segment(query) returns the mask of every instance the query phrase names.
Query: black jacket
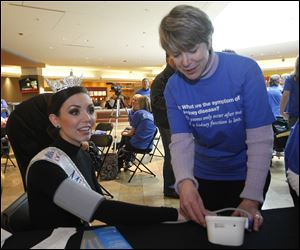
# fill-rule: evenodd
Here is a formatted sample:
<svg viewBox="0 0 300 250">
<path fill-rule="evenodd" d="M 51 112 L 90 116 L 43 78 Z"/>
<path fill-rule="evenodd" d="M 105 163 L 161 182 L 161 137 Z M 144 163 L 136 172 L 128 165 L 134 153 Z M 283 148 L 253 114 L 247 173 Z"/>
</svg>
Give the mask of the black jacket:
<svg viewBox="0 0 300 250">
<path fill-rule="evenodd" d="M 162 127 L 166 129 L 169 129 L 169 124 L 167 114 L 167 110 L 164 95 L 164 91 L 169 78 L 175 73 L 174 69 L 169 65 L 167 65 L 165 69 L 159 74 L 157 75 L 152 84 L 151 89 L 151 105 L 155 123 L 158 126 Z"/>
</svg>

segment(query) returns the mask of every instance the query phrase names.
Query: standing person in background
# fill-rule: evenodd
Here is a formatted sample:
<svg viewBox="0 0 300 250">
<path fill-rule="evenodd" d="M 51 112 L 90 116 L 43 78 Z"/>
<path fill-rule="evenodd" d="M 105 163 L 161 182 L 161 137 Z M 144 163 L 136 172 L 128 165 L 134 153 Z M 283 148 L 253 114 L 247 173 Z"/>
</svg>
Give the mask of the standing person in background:
<svg viewBox="0 0 300 250">
<path fill-rule="evenodd" d="M 282 92 L 283 92 L 283 90 L 285 83 L 286 79 L 291 75 L 289 73 L 285 73 L 280 76 L 281 78 L 280 86 L 278 87 L 280 87 Z"/>
<path fill-rule="evenodd" d="M 268 92 L 269 103 L 270 105 L 274 116 L 277 117 L 281 116 L 280 111 L 280 103 L 282 94 L 280 86 L 280 79 L 281 81 L 280 75 L 275 74 L 270 77 Z"/>
<path fill-rule="evenodd" d="M 142 88 L 136 91 L 136 94 L 138 94 L 146 96 L 150 99 L 150 91 L 151 93 L 150 86 L 150 82 L 148 78 L 144 78 L 142 81 Z"/>
<path fill-rule="evenodd" d="M 291 195 L 293 199 L 295 207 L 299 208 L 299 118 L 292 128 L 285 148 L 285 165 L 287 178 Z"/>
<path fill-rule="evenodd" d="M 166 67 L 153 81 L 151 91 L 151 105 L 155 123 L 159 130 L 163 145 L 165 154 L 164 158 L 163 171 L 164 184 L 163 188 L 164 196 L 169 197 L 178 198 L 178 194 L 176 192 L 174 188 L 175 181 L 175 177 L 173 171 L 171 161 L 171 156 L 169 146 L 171 142 L 171 135 L 170 128 L 167 115 L 167 110 L 163 91 L 164 92 L 168 79 L 175 73 L 176 67 L 172 58 L 166 53 Z"/>
<path fill-rule="evenodd" d="M 172 137 L 170 147 L 173 168 L 176 179 L 175 187 L 180 197 L 180 208 L 185 216 L 200 224 L 205 226 L 205 216 L 209 214 L 209 210 L 214 210 L 229 207 L 236 207 L 246 210 L 254 218 L 253 229 L 257 232 L 264 222 L 260 211 L 270 180 L 269 168 L 272 155 L 273 143 L 273 135 L 272 124 L 275 120 L 269 105 L 263 74 L 257 63 L 252 59 L 231 53 L 213 52 L 212 43 L 213 26 L 207 14 L 192 6 L 182 5 L 173 8 L 169 14 L 162 19 L 159 30 L 161 46 L 174 60 L 177 70 L 169 79 L 164 93 Z M 243 216 L 242 212 L 235 210 L 232 215 L 237 216 Z"/>
<path fill-rule="evenodd" d="M 281 100 L 280 107 L 280 111 L 281 115 L 287 119 L 288 119 L 288 123 L 290 128 L 293 126 L 299 117 L 299 55 L 296 60 L 294 72 L 286 79 Z M 287 112 L 285 112 L 286 108 L 287 105 Z"/>
</svg>

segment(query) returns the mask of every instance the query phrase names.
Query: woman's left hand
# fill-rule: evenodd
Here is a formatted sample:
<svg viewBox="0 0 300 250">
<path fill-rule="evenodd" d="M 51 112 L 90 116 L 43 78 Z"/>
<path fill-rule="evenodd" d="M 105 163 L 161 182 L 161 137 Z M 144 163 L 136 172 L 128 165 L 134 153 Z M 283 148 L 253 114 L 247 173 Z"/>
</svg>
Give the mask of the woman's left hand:
<svg viewBox="0 0 300 250">
<path fill-rule="evenodd" d="M 250 214 L 251 214 L 253 222 L 253 230 L 255 231 L 259 231 L 259 228 L 262 226 L 263 222 L 263 218 L 260 212 L 259 207 L 259 202 L 253 200 L 245 199 L 239 204 L 238 208 L 245 210 Z M 240 211 L 236 211 L 234 212 L 233 212 L 232 216 L 246 216 Z"/>
</svg>

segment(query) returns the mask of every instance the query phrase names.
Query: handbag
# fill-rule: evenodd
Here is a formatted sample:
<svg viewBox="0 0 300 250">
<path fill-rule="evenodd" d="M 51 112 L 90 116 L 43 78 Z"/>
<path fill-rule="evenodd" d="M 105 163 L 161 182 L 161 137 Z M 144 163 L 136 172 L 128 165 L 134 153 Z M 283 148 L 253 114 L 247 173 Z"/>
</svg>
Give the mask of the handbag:
<svg viewBox="0 0 300 250">
<path fill-rule="evenodd" d="M 115 153 L 108 153 L 105 158 L 104 162 L 100 170 L 100 180 L 115 180 L 118 174 L 118 161 L 117 154 Z"/>
</svg>

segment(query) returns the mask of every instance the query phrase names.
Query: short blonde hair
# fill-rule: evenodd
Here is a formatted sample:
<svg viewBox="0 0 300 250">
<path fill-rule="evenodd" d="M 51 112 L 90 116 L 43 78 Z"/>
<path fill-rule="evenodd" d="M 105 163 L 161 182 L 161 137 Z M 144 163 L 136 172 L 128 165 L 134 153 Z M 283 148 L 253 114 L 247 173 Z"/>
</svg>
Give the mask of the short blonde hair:
<svg viewBox="0 0 300 250">
<path fill-rule="evenodd" d="M 162 19 L 159 29 L 160 41 L 162 47 L 168 54 L 172 55 L 177 52 L 182 51 L 186 52 L 194 48 L 198 44 L 202 42 L 206 43 L 210 48 L 212 36 L 214 29 L 211 21 L 206 13 L 195 7 L 186 5 L 179 5 L 172 9 L 169 14 Z"/>
</svg>

